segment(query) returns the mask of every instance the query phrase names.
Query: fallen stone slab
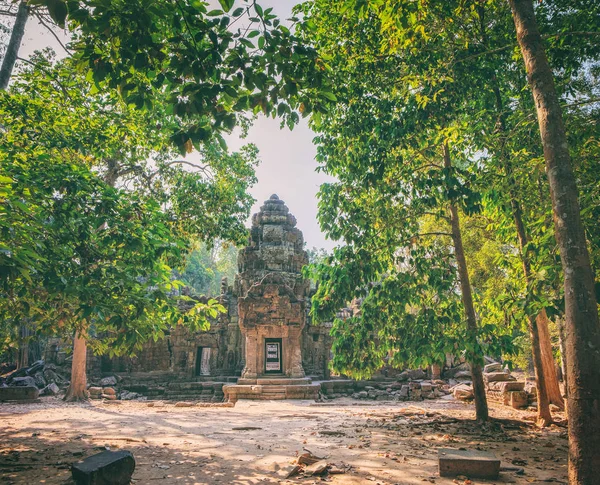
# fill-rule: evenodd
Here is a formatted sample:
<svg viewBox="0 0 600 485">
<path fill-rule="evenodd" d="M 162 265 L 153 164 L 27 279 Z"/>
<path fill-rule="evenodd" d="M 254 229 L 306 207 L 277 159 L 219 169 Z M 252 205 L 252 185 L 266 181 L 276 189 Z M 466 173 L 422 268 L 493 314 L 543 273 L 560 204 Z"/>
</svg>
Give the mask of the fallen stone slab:
<svg viewBox="0 0 600 485">
<path fill-rule="evenodd" d="M 29 401 L 36 402 L 39 397 L 39 391 L 37 387 L 33 386 L 16 386 L 14 387 L 0 387 L 0 401 Z"/>
<path fill-rule="evenodd" d="M 445 477 L 452 477 L 460 475 L 466 476 L 469 478 L 478 478 L 497 479 L 499 474 L 500 466 L 500 460 L 493 453 L 475 450 L 459 450 L 447 448 L 441 448 L 438 450 L 439 470 L 440 476 Z"/>
<path fill-rule="evenodd" d="M 491 383 L 489 382 L 508 381 L 514 381 L 517 379 L 516 378 L 508 373 L 504 372 L 493 372 L 491 373 L 484 373 L 483 375 L 485 383 L 486 382 Z"/>
<path fill-rule="evenodd" d="M 525 387 L 525 382 L 521 381 L 498 381 L 494 382 L 488 382 L 488 389 L 491 390 L 500 392 L 519 391 L 523 391 Z"/>
<path fill-rule="evenodd" d="M 38 372 L 39 371 L 43 370 L 45 365 L 44 360 L 39 360 L 35 362 L 25 371 L 28 376 L 32 376 Z"/>
<path fill-rule="evenodd" d="M 132 475 L 135 469 L 135 461 L 132 453 L 126 450 L 118 451 L 105 451 L 89 457 L 82 461 L 73 464 L 71 469 L 73 479 L 77 485 L 126 485 L 130 483 Z"/>
<path fill-rule="evenodd" d="M 454 398 L 463 401 L 473 400 L 474 396 L 473 387 L 466 385 L 462 384 L 456 386 L 453 390 L 453 394 Z"/>
<path fill-rule="evenodd" d="M 279 473 L 278 474 L 286 479 L 288 479 L 295 476 L 299 474 L 302 469 L 302 466 L 295 464 L 297 465 L 289 465 L 281 469 Z"/>
<path fill-rule="evenodd" d="M 484 366 L 483 372 L 486 373 L 498 372 L 502 372 L 503 368 L 502 369 L 502 364 L 498 363 L 492 363 Z"/>
<path fill-rule="evenodd" d="M 527 407 L 529 402 L 528 394 L 524 391 L 513 391 L 509 393 L 510 397 L 509 401 L 511 406 L 516 409 L 521 409 Z"/>
<path fill-rule="evenodd" d="M 103 387 L 113 386 L 117 384 L 117 378 L 113 376 L 109 376 L 104 378 L 100 380 L 99 384 L 102 388 Z"/>
<path fill-rule="evenodd" d="M 319 476 L 324 474 L 328 470 L 328 465 L 327 461 L 323 460 L 315 463 L 306 467 L 304 471 L 305 474 L 311 476 Z"/>
<path fill-rule="evenodd" d="M 26 387 L 37 387 L 36 382 L 34 378 L 30 376 L 25 376 L 27 377 L 17 377 L 12 380 L 10 384 L 11 386 Z"/>
</svg>

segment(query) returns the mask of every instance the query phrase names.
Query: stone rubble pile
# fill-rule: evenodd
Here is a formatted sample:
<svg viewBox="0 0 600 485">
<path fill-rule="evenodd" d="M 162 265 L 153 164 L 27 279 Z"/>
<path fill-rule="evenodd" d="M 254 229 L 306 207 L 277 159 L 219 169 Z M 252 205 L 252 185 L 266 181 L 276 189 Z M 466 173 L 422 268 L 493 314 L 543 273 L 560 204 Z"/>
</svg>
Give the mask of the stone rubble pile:
<svg viewBox="0 0 600 485">
<path fill-rule="evenodd" d="M 12 372 L 4 377 L 0 377 L 0 401 L 20 401 L 35 400 L 40 396 L 56 396 L 69 385 L 68 377 L 63 374 L 54 364 L 47 364 L 42 360 L 38 360 L 29 367 L 16 370 Z"/>
<path fill-rule="evenodd" d="M 434 399 L 439 398 L 450 393 L 449 386 L 445 381 L 439 380 L 426 380 L 426 375 L 424 371 L 419 370 L 417 371 L 406 371 L 399 375 L 397 382 L 369 382 L 363 389 L 353 393 L 351 397 L 358 399 L 384 401 L 390 400 L 397 401 L 420 401 L 426 399 Z"/>
<path fill-rule="evenodd" d="M 535 379 L 528 378 L 527 381 L 519 381 L 512 375 L 508 369 L 502 367 L 501 363 L 493 362 L 486 365 L 483 370 L 483 376 L 486 389 L 486 393 L 489 400 L 519 409 L 525 408 L 531 405 L 535 405 L 536 396 L 535 389 Z M 451 388 L 452 393 L 457 400 L 468 401 L 474 398 L 472 385 L 471 382 L 464 382 L 456 385 Z"/>
<path fill-rule="evenodd" d="M 501 403 L 505 405 L 509 405 L 516 409 L 526 408 L 535 400 L 535 396 L 525 390 L 525 382 L 517 380 L 507 369 L 502 369 L 501 363 L 493 363 L 485 366 L 483 376 L 488 398 L 493 401 Z"/>
<path fill-rule="evenodd" d="M 394 383 L 390 384 L 386 387 L 378 389 L 372 386 L 366 386 L 365 390 L 352 394 L 352 397 L 358 399 L 384 400 L 405 401 L 420 401 L 426 399 L 435 399 L 447 394 L 446 383 L 441 384 L 437 384 L 430 381 L 414 381 L 406 384 L 402 383 Z"/>
</svg>

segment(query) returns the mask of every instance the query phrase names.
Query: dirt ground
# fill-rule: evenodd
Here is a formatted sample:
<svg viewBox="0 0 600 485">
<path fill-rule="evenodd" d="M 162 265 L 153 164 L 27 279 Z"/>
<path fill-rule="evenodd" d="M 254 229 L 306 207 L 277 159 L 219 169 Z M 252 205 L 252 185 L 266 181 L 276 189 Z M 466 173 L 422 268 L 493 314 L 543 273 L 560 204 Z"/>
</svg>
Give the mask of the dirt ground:
<svg viewBox="0 0 600 485">
<path fill-rule="evenodd" d="M 239 401 L 234 408 L 177 407 L 172 403 L 157 403 L 151 408 L 144 402 L 66 404 L 55 398 L 44 398 L 40 404 L 0 404 L 0 484 L 70 484 L 70 464 L 106 448 L 131 450 L 136 460 L 134 484 L 318 484 L 325 482 L 336 484 L 446 484 L 515 483 L 519 484 L 549 482 L 566 484 L 567 444 L 566 429 L 555 426 L 545 430 L 536 429 L 528 420 L 532 414 L 493 404 L 490 412 L 495 419 L 485 427 L 475 426 L 473 406 L 448 399 L 411 403 L 371 403 L 342 398 L 325 404 L 304 401 Z M 461 478 L 439 478 L 436 450 L 441 447 L 487 450 L 495 453 L 510 470 L 502 471 L 497 481 Z M 345 470 L 345 474 L 284 479 L 286 471 L 304 448 Z"/>
</svg>

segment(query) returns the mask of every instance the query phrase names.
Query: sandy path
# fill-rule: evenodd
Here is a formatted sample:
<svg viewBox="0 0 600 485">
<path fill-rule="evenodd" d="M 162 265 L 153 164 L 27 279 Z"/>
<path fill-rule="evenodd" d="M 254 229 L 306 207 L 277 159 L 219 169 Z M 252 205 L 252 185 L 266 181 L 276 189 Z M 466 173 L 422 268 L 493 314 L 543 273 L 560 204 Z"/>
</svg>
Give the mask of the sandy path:
<svg viewBox="0 0 600 485">
<path fill-rule="evenodd" d="M 347 399 L 336 400 L 336 406 L 321 406 L 305 401 L 241 401 L 233 408 L 174 407 L 172 402 L 153 408 L 142 402 L 65 404 L 54 398 L 44 398 L 43 403 L 24 405 L 0 404 L 0 484 L 70 484 L 70 464 L 105 448 L 130 450 L 136 458 L 135 484 L 291 484 L 296 483 L 309 484 L 327 482 L 335 484 L 420 484 L 427 482 L 441 485 L 465 482 L 439 477 L 437 470 L 437 447 L 463 447 L 493 451 L 502 461 L 502 466 L 514 466 L 513 460 L 526 471 L 522 476 L 513 471 L 501 473 L 501 479 L 494 481 L 474 480 L 470 483 L 530 483 L 543 482 L 566 483 L 567 440 L 565 429 L 555 427 L 541 432 L 525 422 L 500 421 L 483 430 L 470 421 L 474 413 L 471 406 L 448 400 L 427 401 L 420 403 L 380 403 L 370 406 Z M 330 463 L 352 467 L 346 474 L 326 477 L 297 477 L 286 480 L 281 476 L 303 447 L 320 456 L 327 456 Z M 523 419 L 528 414 L 497 405 L 491 415 L 506 420 Z"/>
</svg>

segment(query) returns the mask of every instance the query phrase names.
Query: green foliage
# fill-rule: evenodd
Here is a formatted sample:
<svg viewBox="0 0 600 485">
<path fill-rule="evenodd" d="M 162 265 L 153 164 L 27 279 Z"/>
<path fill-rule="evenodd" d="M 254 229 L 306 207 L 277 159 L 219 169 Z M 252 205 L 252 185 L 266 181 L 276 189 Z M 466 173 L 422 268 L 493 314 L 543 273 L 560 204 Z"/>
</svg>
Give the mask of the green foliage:
<svg viewBox="0 0 600 485">
<path fill-rule="evenodd" d="M 559 315 L 562 277 L 552 230 L 551 212 L 534 109 L 514 37 L 514 27 L 507 2 L 422 2 L 407 0 L 366 2 L 353 0 L 337 3 L 315 0 L 297 7 L 304 17 L 299 32 L 328 63 L 335 104 L 325 113 L 311 116 L 321 169 L 339 181 L 320 188 L 319 221 L 328 236 L 344 243 L 327 262 L 311 269 L 319 284 L 312 311 L 316 318 L 327 319 L 354 298 L 364 298 L 365 311 L 352 319 L 335 321 L 334 367 L 345 372 L 367 375 L 372 371 L 365 362 L 371 357 L 379 366 L 396 347 L 417 350 L 412 358 L 439 359 L 438 348 L 421 348 L 416 334 L 441 340 L 477 359 L 483 351 L 495 356 L 514 352 L 527 317 L 543 310 Z M 572 137 L 582 136 L 572 145 L 577 153 L 588 154 L 595 141 L 597 96 L 591 88 L 598 61 L 598 44 L 580 40 L 597 34 L 591 25 L 599 7 L 588 2 L 552 2 L 541 3 L 540 25 L 550 42 L 550 57 L 557 67 L 558 87 L 566 103 L 583 100 L 584 109 L 576 109 L 576 120 L 587 120 L 587 129 L 580 129 Z M 456 275 L 428 279 L 436 274 L 430 258 L 450 269 L 455 265 L 448 238 L 447 207 L 450 202 L 462 209 L 463 234 L 480 326 L 480 335 L 460 335 L 432 317 L 418 321 L 418 329 L 411 326 L 406 307 L 414 296 L 428 308 L 427 295 L 435 295 L 445 304 L 457 300 Z M 414 270 L 415 286 L 412 292 L 377 298 L 389 278 L 402 280 Z M 588 157 L 575 155 L 591 194 L 597 193 L 598 175 L 586 168 Z M 521 255 L 514 223 L 515 210 L 521 213 L 529 241 Z M 585 194 L 583 214 L 592 213 L 597 203 Z M 449 145 L 452 168 L 445 167 L 441 147 Z M 522 261 L 528 261 L 533 277 L 525 281 Z M 447 309 L 436 304 L 432 314 L 442 317 Z M 406 354 L 397 361 L 418 364 Z M 401 298 L 392 308 L 386 298 Z M 458 312 L 447 316 L 458 325 Z M 416 283 L 427 286 L 427 292 L 418 291 Z M 589 235 L 595 233 L 589 220 Z"/>
<path fill-rule="evenodd" d="M 195 305 L 190 312 L 180 313 L 177 295 L 181 282 L 172 279 L 173 269 L 182 268 L 193 241 L 210 241 L 216 237 L 237 241 L 245 237 L 244 223 L 253 202 L 246 189 L 254 182 L 257 148 L 250 146 L 237 153 L 228 153 L 218 145 L 203 145 L 200 163 L 173 159 L 168 126 L 175 121 L 159 108 L 152 115 L 127 107 L 115 93 L 99 93 L 73 70 L 69 60 L 55 64 L 39 54 L 35 68 L 22 73 L 8 93 L 0 92 L 0 116 L 4 122 L 0 136 L 0 314 L 3 345 L 11 346 L 16 336 L 15 328 L 25 323 L 40 333 L 70 333 L 74 327 L 86 330 L 95 351 L 113 354 L 136 351 L 147 338 L 158 338 L 169 326 L 182 323 L 193 329 L 204 329 L 223 307 L 215 300 Z"/>
<path fill-rule="evenodd" d="M 231 131 L 247 113 L 263 113 L 269 116 L 278 116 L 291 127 L 299 121 L 301 115 L 323 111 L 330 98 L 323 84 L 325 65 L 312 49 L 306 48 L 272 12 L 272 8 L 263 9 L 254 1 L 246 0 L 232 12 L 233 0 L 223 0 L 219 2 L 223 10 L 208 10 L 208 2 L 193 0 L 159 0 L 149 3 L 145 1 L 93 0 L 84 3 L 74 0 L 37 0 L 56 14 L 57 23 L 65 21 L 62 9 L 66 8 L 67 24 L 75 34 L 71 44 L 80 68 L 89 71 L 89 77 L 99 89 L 118 90 L 126 103 L 141 109 L 153 110 L 158 98 L 164 98 L 168 111 L 178 120 L 171 139 L 183 154 L 215 137 L 223 145 L 222 133 Z"/>
<path fill-rule="evenodd" d="M 232 245 L 217 245 L 210 247 L 203 243 L 200 247 L 191 252 L 186 261 L 186 265 L 179 278 L 186 285 L 192 288 L 197 293 L 201 295 L 218 296 L 221 291 L 221 282 L 223 277 L 227 278 L 229 284 L 232 284 L 237 272 L 237 255 L 238 251 L 236 247 Z"/>
</svg>

